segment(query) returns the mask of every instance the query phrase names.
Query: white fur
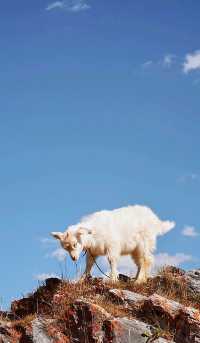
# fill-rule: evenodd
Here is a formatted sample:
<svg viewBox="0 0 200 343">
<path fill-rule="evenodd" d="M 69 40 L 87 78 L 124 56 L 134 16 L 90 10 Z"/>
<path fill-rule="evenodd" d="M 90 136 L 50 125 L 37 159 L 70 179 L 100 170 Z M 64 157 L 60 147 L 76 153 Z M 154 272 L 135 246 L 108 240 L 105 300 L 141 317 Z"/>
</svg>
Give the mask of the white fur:
<svg viewBox="0 0 200 343">
<path fill-rule="evenodd" d="M 118 275 L 117 266 L 120 256 L 125 255 L 131 255 L 138 268 L 136 279 L 138 283 L 146 281 L 148 272 L 153 262 L 153 256 L 152 254 L 156 247 L 156 236 L 164 234 L 170 230 L 175 226 L 175 222 L 165 221 L 161 221 L 153 212 L 150 208 L 143 206 L 135 205 L 109 211 L 106 210 L 94 213 L 85 217 L 77 224 L 69 227 L 67 231 L 63 233 L 52 233 L 54 237 L 60 240 L 61 244 L 70 254 L 73 259 L 77 260 L 82 250 L 87 250 L 87 263 L 84 277 L 89 275 L 92 267 L 94 263 L 94 259 L 100 256 L 106 255 L 110 264 L 111 270 L 110 278 L 116 282 Z"/>
</svg>

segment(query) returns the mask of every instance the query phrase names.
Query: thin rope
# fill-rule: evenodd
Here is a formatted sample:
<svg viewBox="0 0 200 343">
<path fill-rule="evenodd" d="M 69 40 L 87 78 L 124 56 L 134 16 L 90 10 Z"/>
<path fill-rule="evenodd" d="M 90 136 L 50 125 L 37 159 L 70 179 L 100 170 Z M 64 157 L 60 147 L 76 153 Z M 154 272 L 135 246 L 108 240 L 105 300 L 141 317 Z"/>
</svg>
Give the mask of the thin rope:
<svg viewBox="0 0 200 343">
<path fill-rule="evenodd" d="M 92 254 L 87 250 L 86 249 L 83 256 L 85 256 L 87 252 L 90 256 L 91 256 L 96 266 L 101 273 L 108 278 L 112 279 L 111 278 L 109 275 L 105 274 L 101 268 L 97 263 L 96 260 Z"/>
</svg>

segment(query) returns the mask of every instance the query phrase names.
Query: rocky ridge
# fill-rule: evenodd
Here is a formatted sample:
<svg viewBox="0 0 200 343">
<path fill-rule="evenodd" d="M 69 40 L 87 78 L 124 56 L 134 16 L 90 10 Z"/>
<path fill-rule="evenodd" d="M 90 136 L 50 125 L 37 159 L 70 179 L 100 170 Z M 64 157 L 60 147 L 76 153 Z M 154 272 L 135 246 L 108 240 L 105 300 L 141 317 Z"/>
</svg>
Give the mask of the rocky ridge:
<svg viewBox="0 0 200 343">
<path fill-rule="evenodd" d="M 115 284 L 104 283 L 102 279 L 98 278 L 91 279 L 83 283 L 79 282 L 73 283 L 55 278 L 47 279 L 43 285 L 30 295 L 12 303 L 10 312 L 0 312 L 0 343 L 119 343 L 164 343 L 168 342 L 187 343 L 200 343 L 200 269 L 187 272 L 174 267 L 167 267 L 154 278 L 150 278 L 146 284 L 139 286 L 134 285 L 133 280 L 126 278 Z"/>
</svg>

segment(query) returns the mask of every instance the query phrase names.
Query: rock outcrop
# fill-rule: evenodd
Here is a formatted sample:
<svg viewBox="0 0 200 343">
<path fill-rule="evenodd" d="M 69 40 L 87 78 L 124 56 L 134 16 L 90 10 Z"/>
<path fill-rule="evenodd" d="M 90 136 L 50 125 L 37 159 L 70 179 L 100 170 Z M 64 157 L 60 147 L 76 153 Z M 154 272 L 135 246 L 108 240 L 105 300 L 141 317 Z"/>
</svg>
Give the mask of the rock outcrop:
<svg viewBox="0 0 200 343">
<path fill-rule="evenodd" d="M 89 280 L 85 282 L 72 283 L 54 278 L 46 280 L 45 284 L 38 288 L 36 292 L 22 299 L 13 301 L 10 312 L 0 312 L 0 343 L 131 343 L 164 343 L 168 342 L 187 343 L 200 343 L 200 269 L 188 272 L 172 267 L 168 267 L 155 277 L 148 280 L 147 285 L 135 286 L 133 281 L 127 278 L 113 285 L 105 283 L 99 278 Z"/>
</svg>

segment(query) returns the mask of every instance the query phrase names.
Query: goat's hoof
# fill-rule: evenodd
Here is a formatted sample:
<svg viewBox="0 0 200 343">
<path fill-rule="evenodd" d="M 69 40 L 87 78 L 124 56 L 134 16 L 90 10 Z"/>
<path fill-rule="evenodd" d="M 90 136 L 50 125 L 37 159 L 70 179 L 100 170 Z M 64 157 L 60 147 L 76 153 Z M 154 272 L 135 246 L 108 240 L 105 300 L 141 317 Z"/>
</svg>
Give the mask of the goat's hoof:
<svg viewBox="0 0 200 343">
<path fill-rule="evenodd" d="M 89 275 L 83 275 L 80 279 L 80 280 L 78 281 L 83 282 L 90 280 L 92 277 Z"/>
<path fill-rule="evenodd" d="M 134 282 L 135 285 L 140 285 L 146 282 L 148 280 L 144 279 L 136 279 Z"/>
<path fill-rule="evenodd" d="M 109 277 L 111 278 L 109 279 L 111 283 L 115 283 L 119 282 L 119 278 L 117 274 L 116 276 Z"/>
<path fill-rule="evenodd" d="M 115 278 L 108 276 L 104 278 L 103 279 L 104 284 L 105 283 L 109 283 L 107 284 L 111 283 L 115 283 L 119 281 L 118 277 L 113 277 Z"/>
</svg>

